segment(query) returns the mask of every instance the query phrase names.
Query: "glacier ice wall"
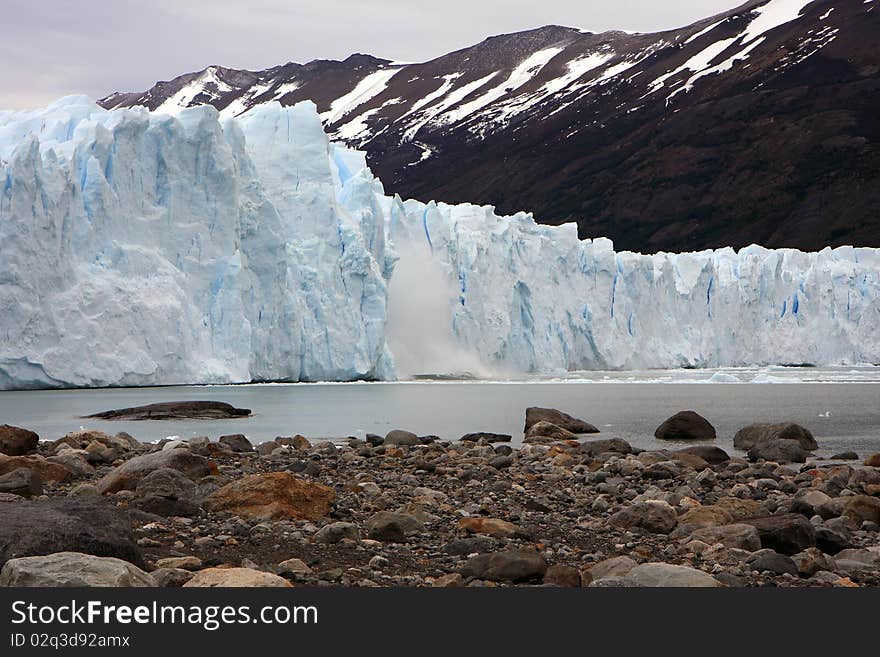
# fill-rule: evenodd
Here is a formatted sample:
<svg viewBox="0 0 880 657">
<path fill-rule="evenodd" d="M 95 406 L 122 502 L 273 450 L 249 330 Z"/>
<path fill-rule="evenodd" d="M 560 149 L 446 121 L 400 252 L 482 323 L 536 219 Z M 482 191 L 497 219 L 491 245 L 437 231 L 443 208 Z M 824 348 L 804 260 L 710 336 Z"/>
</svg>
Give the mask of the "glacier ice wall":
<svg viewBox="0 0 880 657">
<path fill-rule="evenodd" d="M 71 97 L 35 112 L 0 112 L 0 388 L 228 382 L 387 379 L 403 374 L 469 369 L 483 373 L 785 363 L 880 363 L 880 250 L 844 247 L 812 254 L 756 247 L 678 254 L 616 253 L 608 239 L 578 240 L 574 226 L 540 226 L 526 213 L 501 218 L 489 207 L 427 203 L 388 197 L 361 154 L 329 143 L 313 104 L 261 106 L 238 118 L 221 121 L 213 107 L 191 108 L 174 118 L 139 109 L 104 111 L 84 97 Z"/>
<path fill-rule="evenodd" d="M 335 198 L 342 187 L 332 150 L 311 105 L 259 111 L 241 121 L 221 123 L 212 107 L 185 110 L 177 119 L 140 111 L 104 112 L 82 97 L 65 99 L 41 112 L 0 114 L 0 387 L 131 385 L 262 380 L 338 380 L 392 377 L 393 369 L 384 336 L 387 275 L 390 271 L 383 239 L 370 239 L 373 217 L 349 215 Z"/>
</svg>

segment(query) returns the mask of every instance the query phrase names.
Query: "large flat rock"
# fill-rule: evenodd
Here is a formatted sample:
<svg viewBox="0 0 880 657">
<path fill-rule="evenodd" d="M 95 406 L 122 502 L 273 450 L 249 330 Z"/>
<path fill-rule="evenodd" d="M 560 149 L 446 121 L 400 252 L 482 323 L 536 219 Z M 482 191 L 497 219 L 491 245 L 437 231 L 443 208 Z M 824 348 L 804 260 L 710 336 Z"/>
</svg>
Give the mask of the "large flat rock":
<svg viewBox="0 0 880 657">
<path fill-rule="evenodd" d="M 0 567 L 9 560 L 22 557 L 43 556 L 61 552 L 74 552 L 103 557 L 116 557 L 140 567 L 144 566 L 141 552 L 133 539 L 131 523 L 127 514 L 101 499 L 63 498 L 37 501 L 24 500 L 0 502 Z"/>
<path fill-rule="evenodd" d="M 207 401 L 182 401 L 180 402 L 165 402 L 135 407 L 111 410 L 84 416 L 86 418 L 132 421 L 153 420 L 199 419 L 212 420 L 246 417 L 252 413 L 250 409 L 237 408 L 225 402 Z"/>
</svg>

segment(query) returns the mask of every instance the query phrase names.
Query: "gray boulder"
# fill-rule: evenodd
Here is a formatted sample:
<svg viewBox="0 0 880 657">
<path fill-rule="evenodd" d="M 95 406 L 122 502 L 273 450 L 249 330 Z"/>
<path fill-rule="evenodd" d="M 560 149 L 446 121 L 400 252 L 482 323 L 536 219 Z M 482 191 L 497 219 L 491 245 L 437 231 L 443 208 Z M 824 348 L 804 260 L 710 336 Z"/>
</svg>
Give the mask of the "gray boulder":
<svg viewBox="0 0 880 657">
<path fill-rule="evenodd" d="M 526 411 L 525 423 L 523 432 L 527 434 L 534 425 L 540 422 L 547 422 L 575 434 L 599 433 L 599 429 L 589 423 L 555 409 L 536 407 L 528 407 Z"/>
<path fill-rule="evenodd" d="M 721 448 L 711 445 L 695 445 L 674 451 L 673 454 L 688 454 L 696 456 L 702 459 L 711 465 L 716 465 L 724 463 L 730 460 L 730 456 Z"/>
<path fill-rule="evenodd" d="M 794 439 L 775 439 L 770 441 L 760 442 L 756 444 L 748 450 L 748 457 L 750 461 L 756 461 L 760 460 L 771 461 L 778 463 L 802 463 L 806 462 L 807 454 L 799 441 Z"/>
<path fill-rule="evenodd" d="M 775 516 L 743 520 L 742 522 L 756 528 L 759 534 L 762 547 L 770 549 L 790 556 L 816 545 L 816 538 L 814 526 L 801 514 L 782 514 Z"/>
<path fill-rule="evenodd" d="M 204 457 L 193 453 L 187 449 L 172 449 L 150 453 L 135 457 L 118 467 L 99 481 L 97 485 L 102 494 L 113 493 L 123 490 L 134 490 L 141 479 L 153 471 L 164 468 L 168 468 L 180 471 L 191 479 L 196 480 L 212 474 L 210 462 Z"/>
<path fill-rule="evenodd" d="M 618 438 L 611 438 L 609 439 L 595 440 L 583 442 L 579 448 L 580 452 L 593 456 L 606 453 L 629 454 L 633 452 L 632 446 L 625 440 Z"/>
<path fill-rule="evenodd" d="M 420 444 L 421 442 L 418 436 L 414 433 L 404 430 L 396 429 L 388 432 L 385 437 L 384 442 L 385 445 L 400 445 L 411 446 Z"/>
<path fill-rule="evenodd" d="M 761 549 L 760 535 L 754 526 L 743 523 L 732 523 L 725 525 L 701 528 L 695 531 L 690 535 L 690 540 L 698 540 L 711 545 L 719 543 L 725 547 L 745 550 L 753 552 Z"/>
<path fill-rule="evenodd" d="M 422 531 L 425 527 L 415 516 L 407 514 L 387 511 L 380 511 L 369 518 L 366 523 L 366 528 L 370 539 L 386 542 L 407 542 L 409 537 Z"/>
<path fill-rule="evenodd" d="M 150 575 L 127 561 L 111 557 L 101 557 L 74 552 L 61 552 L 48 555 L 18 558 L 7 561 L 0 572 L 0 586 L 13 587 L 155 587 L 156 583 Z"/>
<path fill-rule="evenodd" d="M 253 452 L 254 448 L 252 444 L 245 435 L 241 434 L 222 435 L 217 441 L 228 446 L 232 449 L 233 452 L 242 453 Z"/>
<path fill-rule="evenodd" d="M 581 585 L 585 587 L 590 586 L 597 581 L 608 578 L 617 578 L 626 576 L 637 564 L 633 559 L 622 554 L 621 556 L 613 557 L 582 568 L 580 572 L 581 578 Z"/>
<path fill-rule="evenodd" d="M 615 513 L 608 521 L 613 525 L 624 529 L 641 528 L 653 533 L 667 534 L 674 530 L 678 522 L 676 511 L 672 506 L 665 502 L 657 500 L 649 500 L 633 504 Z"/>
<path fill-rule="evenodd" d="M 702 587 L 706 588 L 713 587 L 722 587 L 721 583 L 709 574 L 689 567 L 664 563 L 646 563 L 635 567 L 627 574 L 626 579 L 641 587 Z"/>
<path fill-rule="evenodd" d="M 141 551 L 133 540 L 131 523 L 126 513 L 109 504 L 102 498 L 57 498 L 40 501 L 23 500 L 0 502 L 0 565 L 11 559 L 28 556 L 39 556 L 68 551 L 94 555 L 116 557 L 142 567 L 143 561 Z"/>
<path fill-rule="evenodd" d="M 747 562 L 752 569 L 761 572 L 766 571 L 778 575 L 786 574 L 795 575 L 799 574 L 798 567 L 791 557 L 777 552 L 770 549 L 762 549 L 754 554 Z"/>
<path fill-rule="evenodd" d="M 161 468 L 148 474 L 138 482 L 135 492 L 136 497 L 132 505 L 146 512 L 166 516 L 190 516 L 198 514 L 200 510 L 196 500 L 196 484 L 185 475 L 177 470 L 166 468 Z"/>
<path fill-rule="evenodd" d="M 515 550 L 481 554 L 470 558 L 462 567 L 460 572 L 464 577 L 505 582 L 522 582 L 542 579 L 547 571 L 548 565 L 543 556 L 536 552 L 521 550 Z"/>
<path fill-rule="evenodd" d="M 18 468 L 6 474 L 0 476 L 0 493 L 9 493 L 25 497 L 39 496 L 43 493 L 42 483 L 38 474 L 29 468 Z"/>
<path fill-rule="evenodd" d="M 347 522 L 333 522 L 324 526 L 315 533 L 314 537 L 314 541 L 319 543 L 332 544 L 338 543 L 344 539 L 357 540 L 361 537 L 357 525 Z"/>
<path fill-rule="evenodd" d="M 67 469 L 78 478 L 86 477 L 95 473 L 95 467 L 89 462 L 87 451 L 79 449 L 66 448 L 47 458 L 47 461 L 61 465 Z"/>
<path fill-rule="evenodd" d="M 811 432 L 800 425 L 792 423 L 761 423 L 750 425 L 740 429 L 734 436 L 734 448 L 747 451 L 759 443 L 775 440 L 797 440 L 804 450 L 816 450 L 818 446 Z"/>
</svg>

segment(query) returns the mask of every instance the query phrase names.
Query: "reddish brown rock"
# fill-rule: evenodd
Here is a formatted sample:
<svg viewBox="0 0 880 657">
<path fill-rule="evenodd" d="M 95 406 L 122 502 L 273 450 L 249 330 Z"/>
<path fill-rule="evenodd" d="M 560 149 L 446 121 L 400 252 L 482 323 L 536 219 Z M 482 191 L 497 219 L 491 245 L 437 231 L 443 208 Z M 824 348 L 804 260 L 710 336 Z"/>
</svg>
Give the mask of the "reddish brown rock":
<svg viewBox="0 0 880 657">
<path fill-rule="evenodd" d="M 29 430 L 9 425 L 0 425 L 0 453 L 10 456 L 18 456 L 27 454 L 35 450 L 39 441 L 39 435 Z"/>
<path fill-rule="evenodd" d="M 206 509 L 212 511 L 221 511 L 247 517 L 263 519 L 305 519 L 314 521 L 328 514 L 335 499 L 335 492 L 329 487 L 299 479 L 286 472 L 273 472 L 248 475 L 229 483 L 213 493 L 203 504 Z"/>
<path fill-rule="evenodd" d="M 70 470 L 62 465 L 50 462 L 38 455 L 22 456 L 8 456 L 0 454 L 0 475 L 9 473 L 20 468 L 26 468 L 35 472 L 43 482 L 67 482 L 74 478 L 74 473 Z"/>
<path fill-rule="evenodd" d="M 527 537 L 526 532 L 515 524 L 500 519 L 479 517 L 467 517 L 459 520 L 458 524 L 458 528 L 470 533 L 482 534 L 500 538 Z"/>
</svg>

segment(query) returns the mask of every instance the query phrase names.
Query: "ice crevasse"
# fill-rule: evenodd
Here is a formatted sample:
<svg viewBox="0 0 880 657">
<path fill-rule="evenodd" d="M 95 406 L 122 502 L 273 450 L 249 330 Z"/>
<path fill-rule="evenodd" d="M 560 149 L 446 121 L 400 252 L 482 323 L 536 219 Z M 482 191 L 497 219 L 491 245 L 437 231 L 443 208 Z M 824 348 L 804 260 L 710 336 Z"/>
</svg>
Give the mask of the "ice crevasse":
<svg viewBox="0 0 880 657">
<path fill-rule="evenodd" d="M 556 227 L 537 225 L 529 213 L 499 217 L 491 207 L 422 202 L 387 196 L 360 153 L 329 142 L 313 103 L 262 105 L 235 119 L 222 120 L 209 106 L 186 109 L 176 117 L 150 113 L 141 108 L 105 111 L 85 97 L 67 97 L 37 112 L 0 112 L 0 389 L 153 384 L 388 379 L 415 373 L 460 370 L 503 373 L 608 368 L 635 368 L 793 363 L 835 364 L 880 363 L 880 250 L 844 247 L 814 253 L 760 248 L 649 255 L 615 251 L 608 239 L 578 240 L 574 224 Z"/>
</svg>

